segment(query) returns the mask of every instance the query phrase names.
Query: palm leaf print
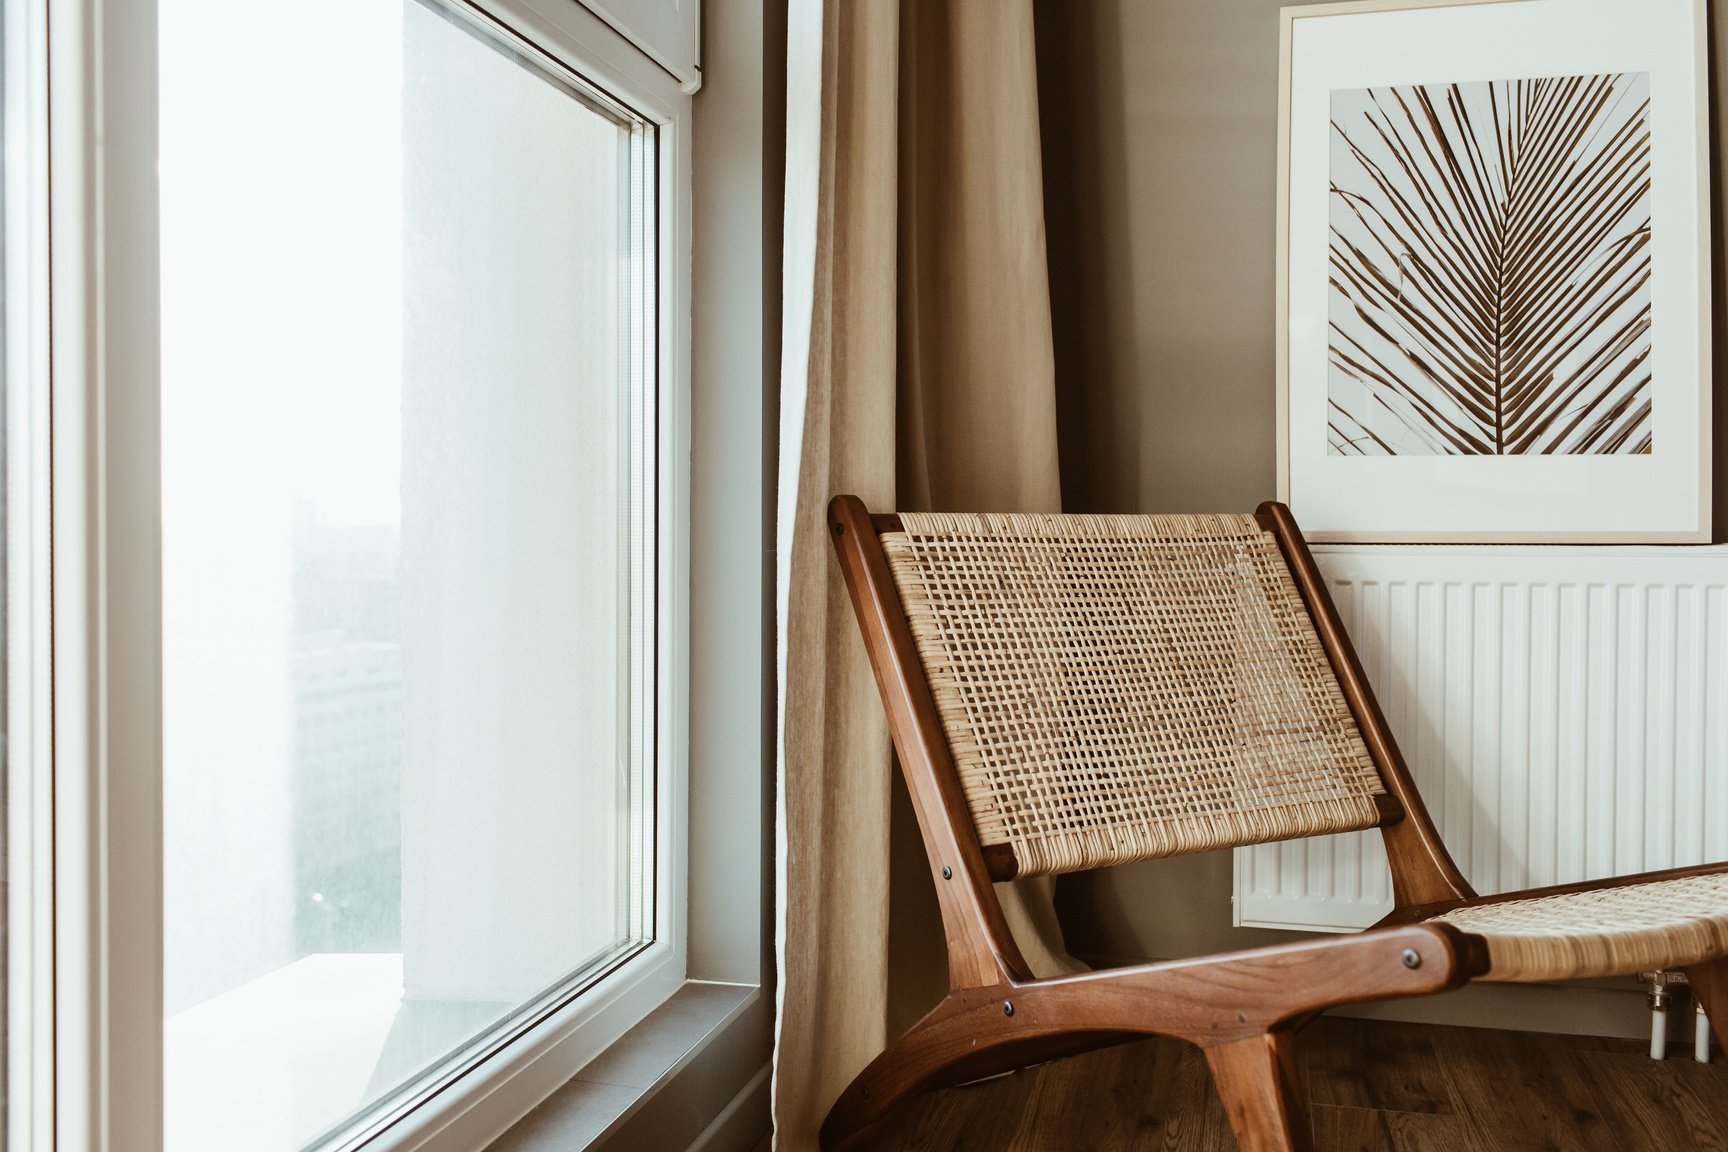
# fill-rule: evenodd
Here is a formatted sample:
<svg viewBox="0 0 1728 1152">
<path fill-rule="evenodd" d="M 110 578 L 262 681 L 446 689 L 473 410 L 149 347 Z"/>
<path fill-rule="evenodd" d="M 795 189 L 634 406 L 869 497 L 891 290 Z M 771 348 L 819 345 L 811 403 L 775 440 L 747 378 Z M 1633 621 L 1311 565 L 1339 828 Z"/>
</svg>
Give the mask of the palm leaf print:
<svg viewBox="0 0 1728 1152">
<path fill-rule="evenodd" d="M 1651 452 L 1649 73 L 1635 73 L 1338 91 L 1331 96 L 1328 450 L 1343 455 L 1488 455 L 1646 453 Z"/>
</svg>

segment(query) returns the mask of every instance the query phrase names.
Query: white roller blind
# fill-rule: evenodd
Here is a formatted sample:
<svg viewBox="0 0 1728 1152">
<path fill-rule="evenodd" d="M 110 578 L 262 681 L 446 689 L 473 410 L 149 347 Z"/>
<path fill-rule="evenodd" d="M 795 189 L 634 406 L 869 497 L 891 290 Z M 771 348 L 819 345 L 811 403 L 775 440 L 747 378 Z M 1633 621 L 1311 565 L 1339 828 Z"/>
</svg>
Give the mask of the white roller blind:
<svg viewBox="0 0 1728 1152">
<path fill-rule="evenodd" d="M 599 16 L 692 90 L 700 79 L 700 0 L 582 0 L 582 4 Z"/>
</svg>

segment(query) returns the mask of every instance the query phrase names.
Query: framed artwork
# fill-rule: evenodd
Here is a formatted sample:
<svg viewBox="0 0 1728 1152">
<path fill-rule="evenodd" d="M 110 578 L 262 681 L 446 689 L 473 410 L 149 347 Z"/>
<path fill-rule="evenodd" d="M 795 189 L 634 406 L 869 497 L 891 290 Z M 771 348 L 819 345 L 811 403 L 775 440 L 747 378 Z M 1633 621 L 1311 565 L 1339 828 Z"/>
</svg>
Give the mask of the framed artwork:
<svg viewBox="0 0 1728 1152">
<path fill-rule="evenodd" d="M 1314 540 L 1699 542 L 1710 538 L 1709 234 L 1704 0 L 1366 0 L 1283 9 L 1278 206 L 1278 418 L 1280 494 Z"/>
</svg>

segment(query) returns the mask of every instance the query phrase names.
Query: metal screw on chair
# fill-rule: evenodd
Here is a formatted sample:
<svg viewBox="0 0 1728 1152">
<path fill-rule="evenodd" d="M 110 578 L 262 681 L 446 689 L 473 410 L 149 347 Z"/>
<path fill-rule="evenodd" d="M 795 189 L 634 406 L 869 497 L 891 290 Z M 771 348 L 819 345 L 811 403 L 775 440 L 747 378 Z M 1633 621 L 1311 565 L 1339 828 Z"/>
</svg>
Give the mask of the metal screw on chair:
<svg viewBox="0 0 1728 1152">
<path fill-rule="evenodd" d="M 951 867 L 944 865 L 941 871 L 942 878 L 945 880 L 951 879 L 952 875 Z"/>
<path fill-rule="evenodd" d="M 1014 1013 L 1014 1007 L 1011 1001 L 1003 1001 L 1003 1009 L 1005 1016 L 1011 1017 Z"/>
<path fill-rule="evenodd" d="M 1414 969 L 1419 968 L 1422 962 L 1419 954 L 1413 949 L 1405 948 L 1402 953 L 1402 961 L 1405 967 L 1409 969 Z"/>
</svg>

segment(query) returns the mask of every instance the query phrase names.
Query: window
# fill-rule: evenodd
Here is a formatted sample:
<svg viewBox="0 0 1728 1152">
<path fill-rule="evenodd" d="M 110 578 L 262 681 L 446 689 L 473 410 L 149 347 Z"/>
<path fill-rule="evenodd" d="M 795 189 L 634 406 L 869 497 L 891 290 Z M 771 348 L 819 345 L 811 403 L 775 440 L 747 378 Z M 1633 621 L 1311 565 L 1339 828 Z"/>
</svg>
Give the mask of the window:
<svg viewBox="0 0 1728 1152">
<path fill-rule="evenodd" d="M 561 0 L 451 0 L 444 8 L 380 2 L 185 7 L 197 0 L 5 0 L 6 178 L 26 172 L 36 200 L 21 245 L 11 182 L 6 185 L 10 1147 L 159 1152 L 164 1129 L 214 1140 L 226 1066 L 203 1088 L 209 1116 L 165 1115 L 189 1066 L 185 1014 L 292 1014 L 297 980 L 320 979 L 320 1009 L 368 1015 L 401 1059 L 363 1084 L 351 1064 L 307 1069 L 303 1052 L 264 1072 L 283 1088 L 251 1121 L 243 1149 L 284 1145 L 397 1152 L 482 1148 L 688 981 L 709 1017 L 641 1094 L 702 1094 L 699 1107 L 654 1110 L 691 1130 L 765 1109 L 763 25 L 747 6 L 708 23 L 716 72 L 729 57 L 727 98 L 707 101 L 704 284 L 692 307 L 692 91 L 701 78 L 689 54 L 676 69 L 655 63 L 589 7 Z M 508 990 L 456 986 L 415 998 L 417 899 L 434 898 L 425 917 L 493 913 L 480 937 L 459 942 L 509 955 Z M 491 756 L 469 776 L 416 776 L 414 763 L 438 763 L 459 717 L 586 708 L 591 727 L 572 740 L 503 732 L 534 755 L 506 762 L 476 740 L 451 757 Z M 564 159 L 605 134 L 617 149 L 572 171 L 504 187 L 484 150 L 509 143 L 517 99 Z M 575 436 L 534 370 L 616 308 Z M 476 658 L 501 627 L 519 639 L 488 668 L 497 674 L 415 684 L 423 643 Z M 598 869 L 609 907 L 589 918 L 569 911 L 574 876 L 559 860 L 511 869 L 549 824 L 554 850 Z M 187 937 L 179 906 L 246 878 L 258 882 L 222 931 Z M 535 594 L 561 570 L 588 580 L 584 603 L 507 601 L 498 592 L 510 570 Z M 303 750 L 311 779 L 358 781 L 352 804 L 293 796 Z M 601 801 L 556 790 L 568 781 L 547 766 L 606 762 Z M 592 599 L 613 607 L 606 634 L 560 666 L 552 643 L 601 618 Z M 571 503 L 557 466 L 607 478 L 613 503 Z M 614 253 L 614 277 L 580 280 L 554 245 Z M 409 1045 L 401 999 L 429 1002 L 438 1044 Z M 304 1074 L 330 1075 L 353 1092 L 339 1107 L 308 1108 Z M 702 330 L 703 413 L 690 396 L 693 324 Z M 327 855 L 299 852 L 290 830 L 323 828 Z M 175 182 L 198 163 L 226 199 Z M 391 843 L 387 765 L 397 759 L 397 847 Z M 193 665 L 174 642 L 190 638 L 227 676 Z M 513 297 L 512 261 L 546 289 Z M 403 811 L 456 811 L 428 833 Z M 391 342 L 375 338 L 393 295 L 400 326 Z M 575 696 L 571 677 L 606 681 L 604 697 Z M 417 372 L 448 371 L 449 389 L 426 392 Z M 695 28 L 693 0 L 639 0 L 675 9 Z M 252 1061 L 262 1044 L 250 1036 L 224 1056 Z M 437 85 L 466 68 L 465 102 Z M 439 689 L 439 708 L 416 712 L 416 692 Z M 278 961 L 247 962 L 272 933 Z M 693 458 L 706 516 L 691 516 Z M 286 928 L 261 916 L 267 902 L 290 910 Z M 206 225 L 216 254 L 182 242 Z M 692 611 L 691 544 L 704 556 Z"/>
<path fill-rule="evenodd" d="M 645 979 L 649 960 L 681 976 L 671 884 L 673 760 L 668 621 L 667 404 L 663 125 L 464 5 L 427 0 L 328 0 L 285 14 L 262 0 L 160 0 L 163 1045 L 165 1147 L 171 1152 L 351 1146 L 418 1112 L 516 1037 Z"/>
</svg>

